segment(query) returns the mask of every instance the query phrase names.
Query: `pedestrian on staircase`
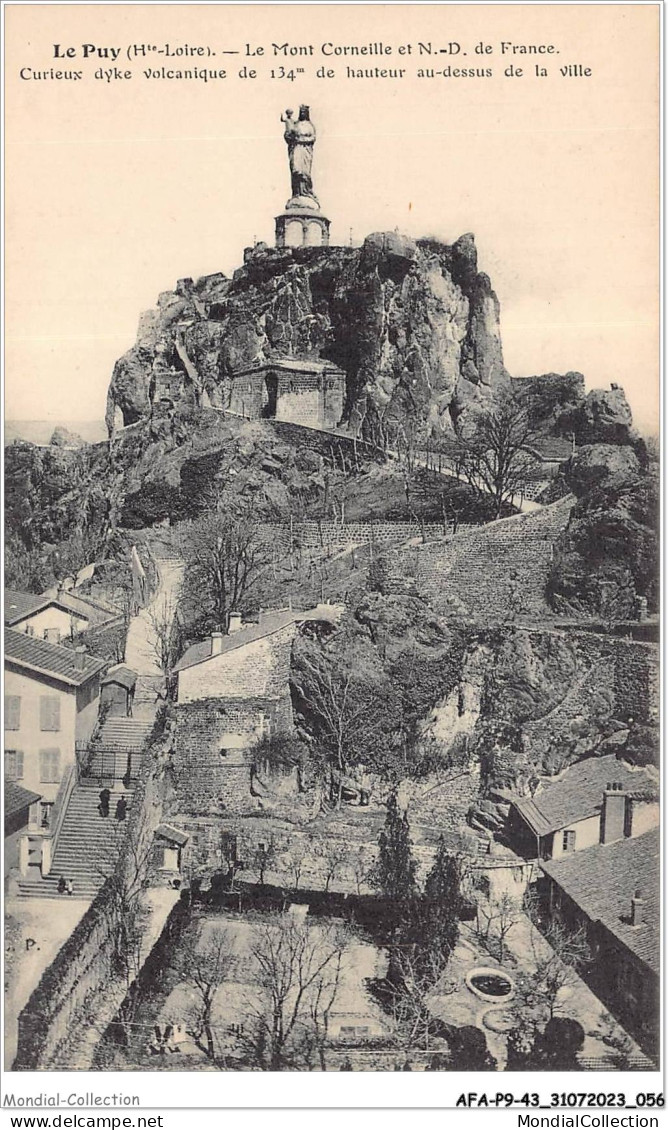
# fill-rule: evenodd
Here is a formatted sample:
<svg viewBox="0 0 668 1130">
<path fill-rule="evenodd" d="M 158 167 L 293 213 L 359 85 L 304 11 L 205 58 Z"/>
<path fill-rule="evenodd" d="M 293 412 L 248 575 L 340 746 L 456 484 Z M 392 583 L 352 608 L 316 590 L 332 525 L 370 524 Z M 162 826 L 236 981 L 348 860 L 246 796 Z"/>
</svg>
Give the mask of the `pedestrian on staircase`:
<svg viewBox="0 0 668 1130">
<path fill-rule="evenodd" d="M 71 879 L 67 879 L 67 892 L 68 896 L 73 896 L 73 883 Z"/>
<path fill-rule="evenodd" d="M 122 795 L 117 802 L 115 813 L 115 817 L 117 821 L 124 821 L 126 817 L 127 807 L 127 799 Z"/>
<path fill-rule="evenodd" d="M 58 881 L 57 889 L 59 894 L 63 894 L 66 890 L 66 885 L 67 887 L 65 876 L 61 875 Z"/>
<path fill-rule="evenodd" d="M 110 791 L 108 788 L 104 788 L 100 791 L 99 798 L 100 802 L 98 808 L 99 814 L 106 819 L 109 815 L 110 805 Z"/>
</svg>

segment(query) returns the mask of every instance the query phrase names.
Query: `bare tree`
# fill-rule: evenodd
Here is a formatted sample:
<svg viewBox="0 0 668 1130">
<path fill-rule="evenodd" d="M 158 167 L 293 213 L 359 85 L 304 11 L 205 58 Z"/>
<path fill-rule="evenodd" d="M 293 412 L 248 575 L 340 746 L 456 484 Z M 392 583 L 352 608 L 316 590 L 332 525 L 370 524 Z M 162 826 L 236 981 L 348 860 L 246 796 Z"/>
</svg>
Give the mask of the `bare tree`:
<svg viewBox="0 0 668 1130">
<path fill-rule="evenodd" d="M 394 975 L 391 980 L 382 983 L 381 990 L 388 998 L 392 1020 L 392 1034 L 395 1044 L 406 1050 L 418 1046 L 428 1051 L 433 1027 L 433 1018 L 428 1001 L 443 973 L 443 968 L 434 952 L 432 968 L 426 965 L 423 957 L 417 963 L 415 954 L 407 950 L 396 950 L 393 955 Z"/>
<path fill-rule="evenodd" d="M 300 650 L 298 660 L 291 673 L 292 683 L 302 703 L 302 712 L 309 717 L 310 726 L 317 734 L 319 748 L 325 753 L 331 769 L 332 798 L 340 805 L 349 765 L 366 760 L 370 751 L 378 752 L 396 741 L 398 705 L 390 680 L 365 671 L 360 663 L 356 667 L 348 652 L 305 647 Z"/>
<path fill-rule="evenodd" d="M 519 408 L 510 396 L 506 395 L 489 411 L 481 412 L 470 435 L 462 435 L 458 438 L 456 460 L 458 467 L 472 488 L 481 496 L 493 500 L 495 518 L 500 517 L 503 507 L 523 492 L 535 460 L 528 449 L 534 437 L 526 412 Z"/>
<path fill-rule="evenodd" d="M 215 1027 L 211 1021 L 216 994 L 223 983 L 228 979 L 235 962 L 233 943 L 226 931 L 222 929 L 206 947 L 199 949 L 196 943 L 183 954 L 180 971 L 184 981 L 193 989 L 196 998 L 191 1035 L 213 1063 L 216 1059 L 216 1046 L 214 1036 Z"/>
<path fill-rule="evenodd" d="M 305 861 L 309 855 L 309 847 L 303 839 L 295 839 L 291 846 L 287 855 L 288 863 L 294 882 L 294 889 L 298 890 Z"/>
<path fill-rule="evenodd" d="M 325 873 L 325 892 L 329 892 L 329 887 L 331 882 L 338 877 L 340 877 L 346 866 L 348 859 L 348 851 L 346 842 L 329 838 L 324 841 L 322 856 Z"/>
<path fill-rule="evenodd" d="M 283 1070 L 312 1065 L 316 1053 L 324 1070 L 330 1016 L 339 988 L 347 936 L 337 927 L 312 927 L 288 914 L 274 914 L 255 928 L 250 948 L 254 982 L 259 986 L 259 996 L 248 1001 L 248 1009 L 253 1021 L 253 1037 L 245 1041 L 257 1065 L 264 1070 Z"/>
<path fill-rule="evenodd" d="M 277 858 L 277 851 L 275 842 L 273 837 L 269 836 L 267 840 L 253 844 L 248 862 L 249 869 L 257 874 L 259 883 L 262 888 L 265 884 L 265 875 Z"/>
<path fill-rule="evenodd" d="M 361 884 L 371 875 L 375 861 L 367 846 L 362 844 L 352 858 L 351 868 L 358 896 L 361 894 Z"/>
<path fill-rule="evenodd" d="M 165 594 L 161 601 L 150 609 L 147 614 L 153 635 L 152 645 L 156 660 L 163 673 L 167 674 L 178 657 L 178 611 L 176 602 Z"/>
<path fill-rule="evenodd" d="M 519 922 L 521 915 L 521 908 L 518 902 L 507 894 L 503 894 L 499 899 L 486 902 L 481 901 L 477 906 L 478 926 L 478 932 L 486 947 L 501 961 L 505 960 L 506 952 L 506 938 L 512 928 Z"/>
<path fill-rule="evenodd" d="M 205 610 L 212 624 L 219 630 L 227 630 L 230 612 L 241 607 L 244 600 L 269 567 L 272 556 L 261 537 L 257 519 L 249 508 L 240 517 L 225 511 L 210 513 L 191 523 L 185 530 L 181 539 L 181 550 L 186 566 L 184 584 L 184 596 L 192 600 L 197 608 Z"/>
<path fill-rule="evenodd" d="M 518 994 L 518 1003 L 524 998 L 533 1008 L 546 1013 L 548 1019 L 552 1018 L 560 1007 L 560 996 L 564 988 L 577 982 L 580 974 L 593 959 L 585 927 L 571 928 L 555 916 L 546 919 L 540 915 L 540 903 L 532 891 L 525 896 L 524 908 L 532 924 L 531 937 L 534 970 L 529 977 L 525 978 L 524 991 Z"/>
</svg>

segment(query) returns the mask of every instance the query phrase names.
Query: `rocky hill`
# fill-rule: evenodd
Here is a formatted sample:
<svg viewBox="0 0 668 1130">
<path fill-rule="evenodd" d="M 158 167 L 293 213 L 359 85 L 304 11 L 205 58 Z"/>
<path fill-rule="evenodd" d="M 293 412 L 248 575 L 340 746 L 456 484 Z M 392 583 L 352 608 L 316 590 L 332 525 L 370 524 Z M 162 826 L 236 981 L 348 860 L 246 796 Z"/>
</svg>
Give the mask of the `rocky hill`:
<svg viewBox="0 0 668 1130">
<path fill-rule="evenodd" d="M 109 391 L 107 425 L 134 423 L 150 412 L 152 363 L 157 350 L 183 374 L 182 397 L 190 402 L 226 406 L 231 374 L 247 366 L 283 356 L 301 359 L 326 358 L 341 367 L 346 375 L 345 420 L 359 426 L 364 437 L 376 442 L 388 436 L 408 417 L 421 431 L 449 431 L 473 407 L 483 405 L 494 387 L 508 380 L 503 362 L 499 323 L 499 305 L 487 275 L 479 272 L 473 235 L 465 235 L 450 247 L 431 240 L 414 241 L 394 233 L 375 233 L 366 238 L 361 248 L 272 249 L 260 244 L 246 252 L 245 263 L 230 280 L 220 273 L 197 280 L 181 280 L 174 291 L 160 295 L 157 309 L 142 316 L 135 346 L 116 363 Z"/>
</svg>

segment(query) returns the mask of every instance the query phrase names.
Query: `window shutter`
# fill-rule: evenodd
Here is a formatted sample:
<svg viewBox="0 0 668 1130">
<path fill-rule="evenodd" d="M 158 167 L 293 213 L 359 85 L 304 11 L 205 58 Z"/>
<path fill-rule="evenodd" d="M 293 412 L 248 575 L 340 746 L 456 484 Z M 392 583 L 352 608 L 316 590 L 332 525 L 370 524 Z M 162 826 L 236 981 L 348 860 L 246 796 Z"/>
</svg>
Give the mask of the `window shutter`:
<svg viewBox="0 0 668 1130">
<path fill-rule="evenodd" d="M 40 727 L 42 731 L 60 731 L 60 701 L 57 696 L 49 695 L 40 696 Z"/>
<path fill-rule="evenodd" d="M 40 783 L 58 783 L 60 778 L 60 750 L 56 748 L 41 749 L 39 754 L 40 760 Z"/>
<path fill-rule="evenodd" d="M 5 695 L 5 718 L 4 729 L 14 731 L 20 729 L 20 710 L 21 700 L 20 696 L 14 695 Z"/>
<path fill-rule="evenodd" d="M 17 781 L 23 779 L 23 752 L 9 749 L 5 751 L 4 768 L 4 775 L 6 780 L 13 781 Z"/>
</svg>

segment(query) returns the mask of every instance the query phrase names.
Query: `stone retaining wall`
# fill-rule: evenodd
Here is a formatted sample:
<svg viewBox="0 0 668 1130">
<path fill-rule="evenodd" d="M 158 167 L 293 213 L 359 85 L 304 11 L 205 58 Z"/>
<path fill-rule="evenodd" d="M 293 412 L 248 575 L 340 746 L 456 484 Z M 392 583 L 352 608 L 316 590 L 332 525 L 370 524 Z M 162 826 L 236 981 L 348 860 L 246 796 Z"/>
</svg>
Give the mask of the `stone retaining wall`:
<svg viewBox="0 0 668 1130">
<path fill-rule="evenodd" d="M 397 571 L 412 579 L 417 590 L 427 596 L 437 610 L 443 610 L 451 597 L 460 602 L 465 612 L 474 617 L 508 620 L 527 615 L 552 616 L 546 600 L 546 588 L 553 562 L 553 544 L 567 523 L 573 501 L 570 497 L 542 509 L 460 532 L 445 539 L 399 551 L 396 560 Z"/>
<path fill-rule="evenodd" d="M 330 519 L 296 521 L 291 528 L 284 524 L 266 524 L 263 528 L 269 540 L 287 551 L 291 548 L 309 552 L 335 552 L 353 544 L 372 544 L 384 549 L 395 548 L 408 541 L 423 538 L 430 542 L 443 539 L 446 535 L 442 523 L 419 523 L 411 521 L 377 521 L 340 523 Z"/>
<path fill-rule="evenodd" d="M 612 664 L 613 670 L 612 677 L 616 716 L 621 722 L 633 718 L 636 722 L 654 724 L 658 722 L 660 706 L 660 652 L 658 644 L 583 631 L 575 633 L 579 646 L 597 669 L 606 660 Z"/>
</svg>

